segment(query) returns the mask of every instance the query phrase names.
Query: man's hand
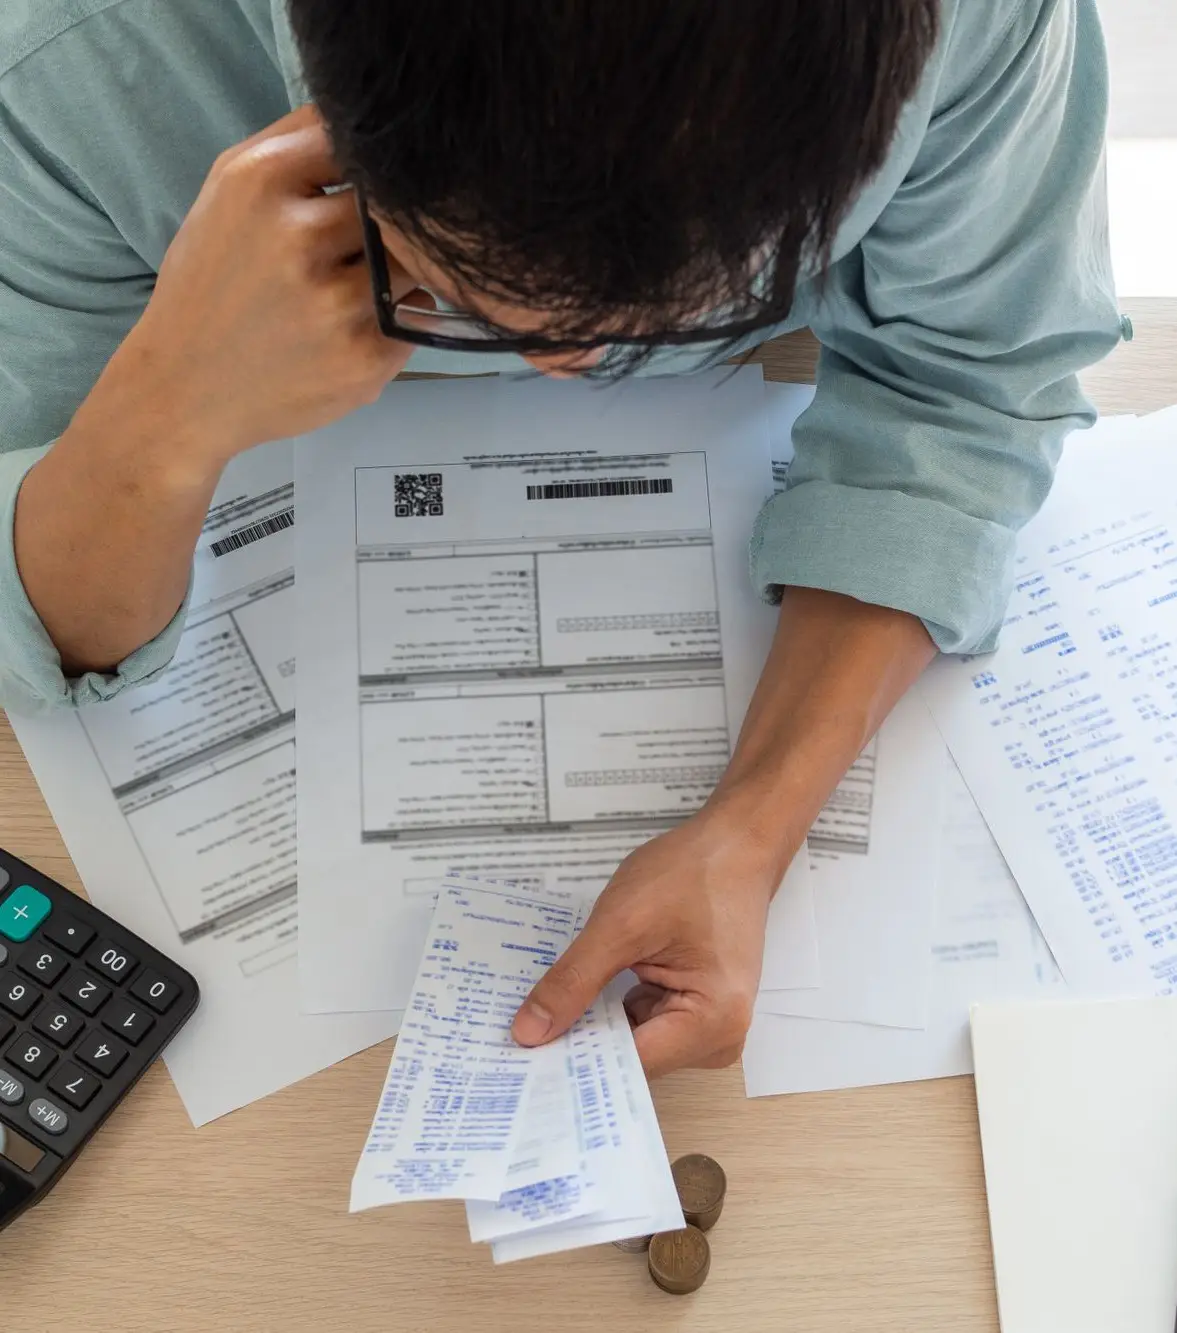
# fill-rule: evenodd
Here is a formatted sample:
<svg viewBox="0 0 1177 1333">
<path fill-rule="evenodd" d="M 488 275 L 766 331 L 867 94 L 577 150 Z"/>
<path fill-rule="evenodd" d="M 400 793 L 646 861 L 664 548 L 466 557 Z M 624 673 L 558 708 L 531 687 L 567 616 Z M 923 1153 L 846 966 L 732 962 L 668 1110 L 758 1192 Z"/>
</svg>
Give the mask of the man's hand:
<svg viewBox="0 0 1177 1333">
<path fill-rule="evenodd" d="M 626 997 L 639 1053 L 651 1077 L 684 1066 L 714 1067 L 738 1059 L 751 1018 L 760 976 L 767 910 L 773 893 L 827 796 L 899 698 L 935 654 L 923 624 L 912 616 L 819 590 L 787 589 L 783 597 L 777 637 L 744 723 L 731 765 L 704 809 L 679 827 L 638 849 L 625 860 L 599 899 L 581 934 L 536 986 L 515 1019 L 514 1036 L 524 1046 L 548 1041 L 571 1026 L 613 976 L 631 967 L 642 983 Z"/>
<path fill-rule="evenodd" d="M 18 495 L 14 543 L 24 587 L 60 654 L 66 675 L 110 668 L 165 627 L 183 600 L 195 543 L 223 466 L 236 454 L 257 443 L 311 431 L 372 400 L 404 366 L 413 348 L 380 335 L 362 251 L 362 232 L 352 191 L 324 192 L 340 181 L 318 114 L 305 107 L 220 156 L 167 253 L 150 303 L 53 449 L 31 469 Z M 413 284 L 390 264 L 394 299 L 408 296 Z M 411 300 L 431 305 L 423 292 Z"/>
<path fill-rule="evenodd" d="M 636 850 L 623 862 L 598 901 L 581 934 L 539 982 L 515 1021 L 514 1036 L 525 1046 L 543 1042 L 569 1028 L 613 977 L 630 967 L 642 982 L 626 996 L 637 1047 L 647 1073 L 654 1076 L 682 1066 L 719 1067 L 740 1058 L 760 977 L 767 909 L 782 872 L 750 846 L 740 830 L 708 810 Z"/>
<path fill-rule="evenodd" d="M 166 255 L 148 309 L 115 360 L 135 354 L 140 391 L 151 392 L 153 377 L 167 393 L 169 403 L 225 458 L 258 442 L 309 432 L 372 400 L 404 366 L 414 348 L 383 338 L 377 326 L 354 191 L 324 192 L 342 184 L 324 127 L 316 110 L 305 106 L 219 157 Z M 400 300 L 413 290 L 413 284 L 393 265 L 389 266 L 394 298 Z M 432 304 L 421 292 L 416 303 Z"/>
</svg>

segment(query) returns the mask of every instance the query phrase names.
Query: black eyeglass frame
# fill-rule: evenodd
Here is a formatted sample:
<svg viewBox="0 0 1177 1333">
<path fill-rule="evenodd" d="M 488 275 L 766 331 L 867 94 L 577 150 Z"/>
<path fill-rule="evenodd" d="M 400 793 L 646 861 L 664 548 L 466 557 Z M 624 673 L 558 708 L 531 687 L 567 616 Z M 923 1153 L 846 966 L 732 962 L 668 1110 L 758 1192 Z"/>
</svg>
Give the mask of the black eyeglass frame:
<svg viewBox="0 0 1177 1333">
<path fill-rule="evenodd" d="M 728 325 L 639 335 L 611 335 L 585 339 L 555 339 L 543 336 L 503 333 L 502 337 L 472 338 L 431 333 L 399 324 L 394 317 L 398 304 L 393 300 L 387 258 L 381 234 L 369 210 L 365 191 L 357 185 L 354 192 L 363 235 L 364 254 L 369 274 L 378 327 L 385 338 L 431 348 L 461 352 L 533 354 L 591 351 L 607 346 L 649 348 L 733 342 L 781 323 L 782 317 L 779 313 L 734 322 Z M 466 312 L 430 312 L 433 317 L 451 317 L 468 321 L 476 318 Z"/>
</svg>

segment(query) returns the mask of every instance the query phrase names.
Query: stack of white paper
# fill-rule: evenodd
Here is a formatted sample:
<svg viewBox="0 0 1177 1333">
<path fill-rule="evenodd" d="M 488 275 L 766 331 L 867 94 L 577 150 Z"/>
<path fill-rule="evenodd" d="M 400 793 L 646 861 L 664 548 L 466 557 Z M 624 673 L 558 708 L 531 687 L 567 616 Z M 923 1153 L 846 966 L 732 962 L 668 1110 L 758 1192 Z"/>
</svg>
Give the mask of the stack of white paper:
<svg viewBox="0 0 1177 1333">
<path fill-rule="evenodd" d="M 510 1025 L 520 1002 L 580 929 L 584 908 L 571 898 L 513 885 L 447 879 L 438 899 L 398 1045 L 370 1134 L 352 1181 L 352 1211 L 400 1201 L 465 1198 L 472 1241 L 492 1243 L 497 1263 L 682 1226 L 683 1218 L 655 1115 L 617 987 L 601 998 L 567 1035 L 548 1046 L 524 1051 L 511 1040 Z"/>
</svg>

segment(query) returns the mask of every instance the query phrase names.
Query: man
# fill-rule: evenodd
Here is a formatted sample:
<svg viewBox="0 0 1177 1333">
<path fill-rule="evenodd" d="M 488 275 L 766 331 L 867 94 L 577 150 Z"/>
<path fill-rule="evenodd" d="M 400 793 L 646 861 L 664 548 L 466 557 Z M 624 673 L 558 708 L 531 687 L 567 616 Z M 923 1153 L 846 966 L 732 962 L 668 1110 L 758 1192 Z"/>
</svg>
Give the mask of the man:
<svg viewBox="0 0 1177 1333">
<path fill-rule="evenodd" d="M 518 354 L 547 374 L 687 369 L 785 328 L 811 324 L 824 344 L 817 399 L 798 427 L 791 489 L 765 508 L 752 539 L 753 576 L 780 605 L 780 630 L 730 767 L 705 809 L 622 864 L 579 940 L 541 982 L 516 1021 L 516 1037 L 533 1044 L 566 1029 L 612 974 L 632 965 L 643 982 L 631 999 L 640 1053 L 650 1072 L 735 1059 L 751 1016 L 769 898 L 830 789 L 934 652 L 989 649 L 1001 621 L 1016 530 L 1042 502 L 1064 434 L 1092 418 L 1074 377 L 1121 336 L 1108 273 L 1099 182 L 1107 78 L 1093 0 L 743 0 L 398 3 L 394 0 L 291 0 L 291 25 L 277 0 L 36 0 L 0 18 L 0 514 L 13 540 L 0 543 L 0 688 L 13 708 L 98 701 L 163 669 L 178 639 L 193 544 L 223 465 L 259 441 L 308 431 L 375 397 L 421 345 L 414 369 L 518 368 Z M 362 189 L 387 266 L 386 336 L 378 329 L 353 190 Z M 463 313 L 457 321 L 429 315 L 436 299 Z"/>
</svg>

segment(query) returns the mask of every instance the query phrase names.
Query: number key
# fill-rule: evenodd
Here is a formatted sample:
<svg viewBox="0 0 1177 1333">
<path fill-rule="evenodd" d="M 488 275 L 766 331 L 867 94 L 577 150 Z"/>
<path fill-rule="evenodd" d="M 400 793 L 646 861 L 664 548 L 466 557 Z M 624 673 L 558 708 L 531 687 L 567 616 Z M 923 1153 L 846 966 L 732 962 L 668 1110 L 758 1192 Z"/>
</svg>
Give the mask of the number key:
<svg viewBox="0 0 1177 1333">
<path fill-rule="evenodd" d="M 29 1077 L 38 1078 L 48 1070 L 56 1060 L 56 1054 L 45 1041 L 28 1033 L 23 1033 L 8 1047 L 6 1058 L 13 1067 Z"/>
<path fill-rule="evenodd" d="M 178 983 L 164 977 L 149 968 L 145 968 L 130 987 L 130 995 L 146 1003 L 158 1013 L 166 1012 L 178 995 L 180 990 Z"/>
<path fill-rule="evenodd" d="M 90 950 L 86 957 L 87 964 L 106 977 L 118 983 L 125 981 L 131 974 L 135 967 L 137 960 L 125 950 L 108 939 L 100 939 L 98 943 Z"/>
<path fill-rule="evenodd" d="M 127 1057 L 128 1050 L 118 1042 L 93 1028 L 83 1039 L 74 1052 L 76 1058 L 99 1074 L 109 1076 L 114 1073 Z"/>
<path fill-rule="evenodd" d="M 68 1062 L 59 1067 L 47 1084 L 49 1090 L 76 1109 L 81 1110 L 87 1106 L 101 1086 L 99 1080 Z"/>
<path fill-rule="evenodd" d="M 101 1020 L 103 1025 L 135 1045 L 147 1034 L 154 1025 L 155 1019 L 141 1007 L 132 1005 L 120 997 L 105 1009 Z"/>
<path fill-rule="evenodd" d="M 112 993 L 109 988 L 84 971 L 76 968 L 59 989 L 60 995 L 88 1015 L 94 1015 L 109 998 Z"/>
<path fill-rule="evenodd" d="M 68 1046 L 81 1030 L 84 1020 L 64 1006 L 50 1003 L 41 1009 L 33 1024 L 35 1030 L 48 1037 L 56 1044 L 63 1047 Z"/>
<path fill-rule="evenodd" d="M 25 1017 L 35 1006 L 41 997 L 40 992 L 10 972 L 0 976 L 0 1005 L 19 1018 Z"/>
<path fill-rule="evenodd" d="M 93 939 L 96 932 L 90 927 L 71 917 L 55 913 L 43 927 L 42 932 L 50 941 L 58 945 L 71 955 L 77 958 Z"/>
<path fill-rule="evenodd" d="M 69 960 L 63 953 L 40 944 L 35 944 L 23 951 L 17 962 L 18 968 L 46 985 L 51 986 L 59 978 L 69 965 Z"/>
</svg>

